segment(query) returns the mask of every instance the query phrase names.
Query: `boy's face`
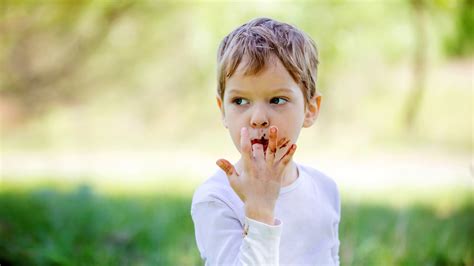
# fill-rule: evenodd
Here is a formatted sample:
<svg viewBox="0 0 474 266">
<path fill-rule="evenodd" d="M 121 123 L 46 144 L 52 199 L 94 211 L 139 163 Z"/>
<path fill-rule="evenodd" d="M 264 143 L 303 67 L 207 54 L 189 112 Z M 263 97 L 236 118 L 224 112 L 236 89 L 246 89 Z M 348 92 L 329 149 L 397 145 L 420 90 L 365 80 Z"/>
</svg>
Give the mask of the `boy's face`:
<svg viewBox="0 0 474 266">
<path fill-rule="evenodd" d="M 289 139 L 291 143 L 296 143 L 302 127 L 310 127 L 318 116 L 321 96 L 317 95 L 305 105 L 305 98 L 301 89 L 293 79 L 278 58 L 273 57 L 257 75 L 244 75 L 246 62 L 244 58 L 235 72 L 226 82 L 224 98 L 217 97 L 218 106 L 221 110 L 223 122 L 228 129 L 235 146 L 240 152 L 240 133 L 242 127 L 247 127 L 253 145 L 258 141 L 266 147 L 268 142 L 270 126 L 276 126 L 278 130 L 278 139 L 284 138 Z"/>
</svg>

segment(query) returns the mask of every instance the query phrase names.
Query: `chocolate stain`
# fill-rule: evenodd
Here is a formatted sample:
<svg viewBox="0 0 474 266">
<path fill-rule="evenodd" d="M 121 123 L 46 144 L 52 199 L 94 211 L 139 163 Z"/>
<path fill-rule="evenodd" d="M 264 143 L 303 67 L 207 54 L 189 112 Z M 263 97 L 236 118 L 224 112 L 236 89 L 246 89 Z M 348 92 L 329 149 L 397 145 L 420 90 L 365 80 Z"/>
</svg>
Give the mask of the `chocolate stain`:
<svg viewBox="0 0 474 266">
<path fill-rule="evenodd" d="M 279 144 L 279 148 L 284 148 L 289 144 L 290 140 L 285 138 L 281 141 L 284 143 Z"/>
<path fill-rule="evenodd" d="M 286 138 L 283 138 L 279 140 L 277 146 L 281 146 L 286 140 Z"/>
</svg>

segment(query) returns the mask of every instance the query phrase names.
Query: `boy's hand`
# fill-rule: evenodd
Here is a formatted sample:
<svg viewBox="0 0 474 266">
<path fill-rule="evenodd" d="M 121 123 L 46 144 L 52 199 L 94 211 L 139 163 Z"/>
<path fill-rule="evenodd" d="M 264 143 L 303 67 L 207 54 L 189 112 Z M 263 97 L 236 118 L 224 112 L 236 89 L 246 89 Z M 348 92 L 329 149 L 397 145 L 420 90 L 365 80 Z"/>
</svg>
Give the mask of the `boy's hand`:
<svg viewBox="0 0 474 266">
<path fill-rule="evenodd" d="M 273 224 L 274 220 L 274 206 L 279 195 L 283 174 L 285 168 L 291 160 L 296 148 L 296 143 L 287 147 L 289 140 L 283 139 L 278 140 L 278 130 L 276 126 L 270 127 L 269 140 L 267 151 L 265 152 L 262 144 L 255 144 L 251 145 L 251 142 L 247 128 L 242 128 L 241 133 L 241 141 L 240 146 L 243 164 L 242 173 L 237 173 L 236 169 L 231 163 L 224 159 L 219 159 L 216 163 L 226 174 L 233 189 L 245 204 L 245 208 L 246 216 L 252 219 L 264 222 L 268 224 Z M 281 158 L 276 158 L 276 154 L 279 149 L 283 149 L 286 147 L 287 150 Z"/>
</svg>

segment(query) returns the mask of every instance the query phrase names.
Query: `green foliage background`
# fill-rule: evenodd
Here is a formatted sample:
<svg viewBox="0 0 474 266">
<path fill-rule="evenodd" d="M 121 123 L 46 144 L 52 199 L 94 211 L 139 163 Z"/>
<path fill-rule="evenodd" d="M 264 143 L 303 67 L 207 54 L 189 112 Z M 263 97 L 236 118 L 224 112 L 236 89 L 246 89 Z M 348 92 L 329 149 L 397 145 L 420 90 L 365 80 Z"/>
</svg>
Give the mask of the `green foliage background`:
<svg viewBox="0 0 474 266">
<path fill-rule="evenodd" d="M 310 133 L 325 140 L 340 139 L 337 133 L 343 128 L 349 128 L 361 134 L 373 134 L 372 140 L 385 143 L 411 140 L 450 149 L 470 151 L 471 126 L 462 119 L 463 114 L 471 114 L 472 81 L 468 76 L 472 68 L 472 1 L 413 1 L 423 3 L 426 42 L 427 89 L 420 105 L 414 128 L 408 136 L 403 127 L 403 110 L 414 84 L 413 60 L 417 35 L 413 5 L 408 1 L 329 1 L 263 2 L 217 2 L 105 1 L 3 1 L 0 14 L 2 26 L 0 90 L 5 111 L 2 117 L 2 148 L 15 150 L 88 148 L 92 149 L 161 147 L 166 144 L 188 142 L 189 131 L 201 138 L 200 147 L 210 145 L 209 139 L 223 138 L 215 102 L 215 54 L 220 40 L 234 28 L 257 16 L 268 16 L 296 25 L 315 39 L 320 51 L 319 87 L 324 96 L 323 114 L 317 128 Z"/>
</svg>

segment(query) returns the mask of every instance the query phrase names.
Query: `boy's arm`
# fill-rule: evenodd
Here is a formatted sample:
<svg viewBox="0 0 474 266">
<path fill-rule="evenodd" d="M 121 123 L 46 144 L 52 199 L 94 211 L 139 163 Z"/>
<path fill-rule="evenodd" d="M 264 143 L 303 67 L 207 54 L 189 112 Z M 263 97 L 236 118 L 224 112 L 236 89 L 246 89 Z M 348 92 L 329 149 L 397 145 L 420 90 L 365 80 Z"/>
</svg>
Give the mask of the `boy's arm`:
<svg viewBox="0 0 474 266">
<path fill-rule="evenodd" d="M 333 259 L 336 265 L 340 265 L 339 248 L 340 250 L 339 230 L 339 225 L 341 218 L 341 203 L 339 191 L 336 184 L 334 184 L 334 189 L 335 205 L 338 216 L 338 217 L 337 221 L 333 224 L 334 228 L 335 236 L 336 240 L 336 244 L 332 247 L 331 251 L 332 253 Z"/>
<path fill-rule="evenodd" d="M 274 218 L 274 208 L 279 194 L 284 172 L 296 150 L 296 145 L 292 144 L 288 148 L 284 149 L 289 142 L 284 138 L 278 141 L 278 129 L 274 126 L 270 126 L 269 133 L 268 147 L 265 154 L 263 144 L 252 144 L 247 127 L 241 128 L 241 135 L 240 151 L 242 156 L 243 167 L 239 173 L 231 163 L 224 159 L 217 160 L 217 164 L 226 174 L 230 185 L 245 205 L 245 212 L 248 229 L 246 237 L 242 236 L 243 230 L 239 221 L 235 219 L 231 210 L 226 205 L 210 204 L 195 208 L 193 217 L 196 229 L 196 238 L 204 258 L 210 260 L 214 266 L 214 259 L 220 262 L 220 258 L 230 259 L 229 263 L 256 265 L 279 265 L 279 246 L 281 231 L 281 223 Z M 283 156 L 277 158 L 277 150 L 284 151 Z M 223 213 L 226 209 L 231 212 Z"/>
<path fill-rule="evenodd" d="M 240 221 L 236 218 L 234 213 L 225 203 L 218 201 L 208 201 L 198 203 L 193 205 L 191 212 L 195 227 L 196 241 L 202 258 L 206 260 L 206 265 L 278 265 L 279 261 L 279 248 L 281 232 L 281 222 L 277 220 L 273 226 L 249 218 L 245 218 L 246 228 L 242 228 Z"/>
<path fill-rule="evenodd" d="M 335 265 L 340 265 L 340 261 L 339 252 L 340 243 L 339 239 L 338 232 L 339 223 L 337 223 L 333 225 L 335 228 L 337 242 L 336 243 L 331 249 L 331 254 L 333 258 Z"/>
</svg>

